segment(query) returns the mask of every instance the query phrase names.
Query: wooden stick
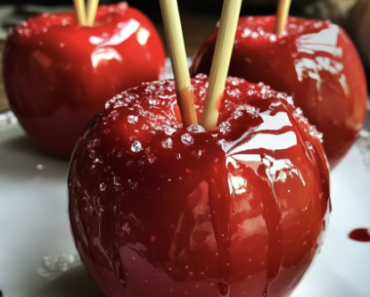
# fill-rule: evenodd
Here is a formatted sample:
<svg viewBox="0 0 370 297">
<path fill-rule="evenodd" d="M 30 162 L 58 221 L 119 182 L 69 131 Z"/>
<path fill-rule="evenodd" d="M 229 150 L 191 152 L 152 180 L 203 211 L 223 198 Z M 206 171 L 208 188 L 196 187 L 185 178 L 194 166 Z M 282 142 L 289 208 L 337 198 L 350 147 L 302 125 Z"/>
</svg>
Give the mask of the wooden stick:
<svg viewBox="0 0 370 297">
<path fill-rule="evenodd" d="M 85 5 L 84 0 L 74 0 L 74 4 L 76 13 L 77 14 L 77 18 L 79 25 L 84 26 L 86 25 L 86 16 Z"/>
<path fill-rule="evenodd" d="M 280 35 L 285 29 L 288 15 L 291 2 L 291 0 L 280 0 L 278 6 L 277 14 L 276 17 L 275 26 L 274 30 L 275 34 Z"/>
<path fill-rule="evenodd" d="M 89 0 L 87 6 L 87 26 L 93 26 L 95 21 L 97 11 L 99 2 L 99 0 Z"/>
<path fill-rule="evenodd" d="M 193 124 L 197 124 L 197 119 L 194 104 L 193 88 L 191 84 L 183 36 L 177 1 L 178 0 L 160 0 L 160 3 L 166 38 L 167 42 L 174 75 L 177 93 L 177 101 L 180 109 L 183 125 L 187 127 Z"/>
<path fill-rule="evenodd" d="M 209 80 L 209 85 L 202 120 L 202 125 L 206 128 L 213 128 L 217 126 L 219 112 L 217 108 L 218 104 L 222 99 L 225 87 L 233 47 L 241 8 L 242 0 L 224 0 L 218 34 L 211 69 Z"/>
</svg>

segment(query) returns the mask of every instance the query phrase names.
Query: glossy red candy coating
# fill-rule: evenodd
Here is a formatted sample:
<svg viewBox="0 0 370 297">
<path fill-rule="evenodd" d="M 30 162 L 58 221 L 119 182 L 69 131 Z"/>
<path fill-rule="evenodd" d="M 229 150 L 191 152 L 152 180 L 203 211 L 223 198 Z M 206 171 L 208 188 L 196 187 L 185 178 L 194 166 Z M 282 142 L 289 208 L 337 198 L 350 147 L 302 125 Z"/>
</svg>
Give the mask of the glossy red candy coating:
<svg viewBox="0 0 370 297">
<path fill-rule="evenodd" d="M 97 12 L 95 27 L 82 27 L 76 24 L 75 12 L 40 15 L 29 19 L 13 31 L 7 42 L 4 57 L 4 71 L 5 85 L 10 105 L 23 128 L 46 149 L 57 155 L 69 157 L 80 135 L 91 119 L 103 106 L 106 101 L 117 93 L 146 81 L 158 80 L 164 75 L 165 55 L 160 38 L 150 20 L 136 9 L 131 8 L 125 3 L 106 6 L 100 6 Z"/>
<path fill-rule="evenodd" d="M 267 87 L 248 83 L 243 80 L 229 78 L 226 85 L 226 93 L 220 108 L 219 128 L 208 132 L 196 124 L 185 130 L 178 121 L 175 85 L 172 80 L 143 84 L 119 95 L 107 102 L 105 109 L 98 114 L 78 142 L 71 161 L 68 181 L 69 187 L 69 209 L 71 224 L 77 248 L 90 275 L 107 297 L 227 296 L 289 296 L 308 267 L 322 242 L 322 236 L 329 211 L 329 173 L 323 149 L 315 131 L 288 100 L 286 95 L 272 91 Z M 208 79 L 204 75 L 192 80 L 198 116 L 202 113 Z"/>
<path fill-rule="evenodd" d="M 275 20 L 274 16 L 266 17 L 244 17 L 240 18 L 232 57 L 230 66 L 229 75 L 243 78 L 251 82 L 263 82 L 275 90 L 285 92 L 293 96 L 294 104 L 302 109 L 304 114 L 309 120 L 323 135 L 323 145 L 332 169 L 347 152 L 354 142 L 363 124 L 366 111 L 367 90 L 364 71 L 357 53 L 352 43 L 344 31 L 336 25 L 326 22 L 289 17 L 286 34 L 279 36 L 272 34 Z M 199 73 L 209 74 L 218 29 L 208 36 L 194 56 L 191 69 L 192 75 Z"/>
</svg>

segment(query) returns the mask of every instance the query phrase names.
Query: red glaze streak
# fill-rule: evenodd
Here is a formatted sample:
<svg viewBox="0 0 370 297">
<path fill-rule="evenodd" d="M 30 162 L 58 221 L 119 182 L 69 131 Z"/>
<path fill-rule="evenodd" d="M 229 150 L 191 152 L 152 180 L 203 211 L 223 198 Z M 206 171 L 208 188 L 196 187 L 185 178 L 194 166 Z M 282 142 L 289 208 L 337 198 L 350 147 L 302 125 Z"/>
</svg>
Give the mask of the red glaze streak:
<svg viewBox="0 0 370 297">
<path fill-rule="evenodd" d="M 362 228 L 357 228 L 359 229 L 354 229 L 354 230 L 350 232 L 349 237 L 350 238 L 356 241 L 365 242 L 370 242 L 370 229 Z"/>
<path fill-rule="evenodd" d="M 131 8 L 125 3 L 100 6 L 97 12 L 95 27 L 82 27 L 76 24 L 75 12 L 39 15 L 31 18 L 15 29 L 8 39 L 4 55 L 4 73 L 5 85 L 10 105 L 23 128 L 46 149 L 57 155 L 70 157 L 78 138 L 94 115 L 101 109 L 106 101 L 117 93 L 146 81 L 159 80 L 164 73 L 165 54 L 160 38 L 150 20 L 136 9 Z"/>
<path fill-rule="evenodd" d="M 174 296 L 211 297 L 268 296 L 273 297 L 288 296 L 303 276 L 322 242 L 322 236 L 329 210 L 329 172 L 321 143 L 305 118 L 289 103 L 285 94 L 275 92 L 262 85 L 249 84 L 243 80 L 229 78 L 221 105 L 218 130 L 206 131 L 200 126 L 192 126 L 186 129 L 178 122 L 175 85 L 172 80 L 143 84 L 113 98 L 95 118 L 79 141 L 71 161 L 69 176 L 69 209 L 72 228 L 78 250 L 89 273 L 107 297 L 161 297 Z M 202 115 L 208 77 L 199 76 L 192 80 L 198 117 Z"/>
<path fill-rule="evenodd" d="M 323 134 L 324 146 L 332 169 L 347 152 L 356 139 L 359 132 L 362 127 L 366 111 L 367 90 L 364 71 L 355 48 L 345 32 L 336 25 L 326 22 L 289 17 L 286 34 L 279 36 L 272 33 L 275 20 L 274 16 L 266 17 L 244 17 L 240 18 L 232 57 L 230 66 L 229 75 L 243 78 L 254 83 L 263 82 L 276 90 L 288 93 L 293 96 L 294 104 L 302 109 L 304 114 L 309 120 Z M 216 28 L 208 37 L 194 56 L 191 71 L 192 75 L 199 73 L 209 74 L 213 54 L 218 30 Z"/>
</svg>

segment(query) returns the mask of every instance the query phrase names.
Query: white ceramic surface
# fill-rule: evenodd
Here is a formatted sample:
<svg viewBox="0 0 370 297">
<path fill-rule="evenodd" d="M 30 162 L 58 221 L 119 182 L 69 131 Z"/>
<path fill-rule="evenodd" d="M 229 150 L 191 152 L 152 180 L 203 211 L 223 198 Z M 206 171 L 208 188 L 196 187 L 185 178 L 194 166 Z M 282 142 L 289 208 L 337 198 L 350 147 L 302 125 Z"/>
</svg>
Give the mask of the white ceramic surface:
<svg viewBox="0 0 370 297">
<path fill-rule="evenodd" d="M 67 188 L 66 181 L 68 162 L 48 155 L 22 131 L 11 112 L 0 115 L 0 289 L 5 297 L 97 297 L 102 295 L 88 277 L 77 255 L 70 230 L 67 212 Z M 355 228 L 363 227 L 370 228 L 370 135 L 364 132 L 362 137 L 332 174 L 332 198 L 333 210 L 322 249 L 309 271 L 291 297 L 370 297 L 370 244 L 353 241 L 348 238 L 348 233 Z"/>
</svg>

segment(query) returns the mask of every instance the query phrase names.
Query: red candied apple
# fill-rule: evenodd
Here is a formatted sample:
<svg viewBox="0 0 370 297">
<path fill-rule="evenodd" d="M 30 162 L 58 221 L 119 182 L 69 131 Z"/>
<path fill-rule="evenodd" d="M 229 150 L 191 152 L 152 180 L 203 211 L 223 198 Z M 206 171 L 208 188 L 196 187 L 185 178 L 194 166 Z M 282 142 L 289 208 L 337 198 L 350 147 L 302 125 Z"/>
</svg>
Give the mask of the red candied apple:
<svg viewBox="0 0 370 297">
<path fill-rule="evenodd" d="M 15 29 L 8 39 L 4 55 L 4 71 L 5 85 L 10 105 L 23 128 L 46 149 L 57 155 L 69 157 L 79 137 L 91 119 L 103 106 L 105 102 L 116 94 L 145 81 L 159 80 L 164 75 L 165 57 L 163 46 L 159 36 L 149 19 L 136 9 L 130 8 L 125 2 L 108 6 L 102 5 L 98 9 L 94 27 L 84 27 L 77 24 L 75 12 L 38 15 L 31 18 Z"/>
<path fill-rule="evenodd" d="M 220 106 L 220 115 L 217 129 L 208 132 L 196 124 L 184 129 L 178 118 L 175 83 L 171 80 L 146 83 L 122 93 L 106 103 L 105 108 L 94 119 L 78 142 L 71 161 L 68 181 L 69 187 L 69 210 L 72 229 L 78 251 L 90 275 L 107 297 L 144 297 L 189 296 L 195 297 L 238 296 L 288 296 L 303 276 L 321 244 L 329 209 L 329 174 L 325 155 L 316 131 L 290 102 L 285 94 L 272 91 L 267 87 L 248 83 L 241 79 L 228 78 L 225 95 Z M 205 75 L 199 75 L 193 81 L 197 116 L 202 115 L 208 79 Z"/>
<path fill-rule="evenodd" d="M 240 18 L 229 71 L 229 75 L 243 78 L 254 83 L 263 82 L 278 91 L 285 92 L 293 96 L 294 104 L 302 109 L 304 114 L 309 120 L 311 124 L 316 125 L 318 131 L 323 132 L 323 144 L 330 164 L 332 168 L 339 162 L 355 141 L 362 126 L 366 112 L 367 91 L 364 71 L 355 48 L 345 32 L 338 26 L 327 22 L 289 17 L 287 23 L 286 32 L 279 36 L 273 33 L 275 19 L 274 15 L 265 17 L 244 17 Z M 191 69 L 192 75 L 199 73 L 209 73 L 218 30 L 216 29 L 208 37 L 194 56 Z"/>
</svg>

